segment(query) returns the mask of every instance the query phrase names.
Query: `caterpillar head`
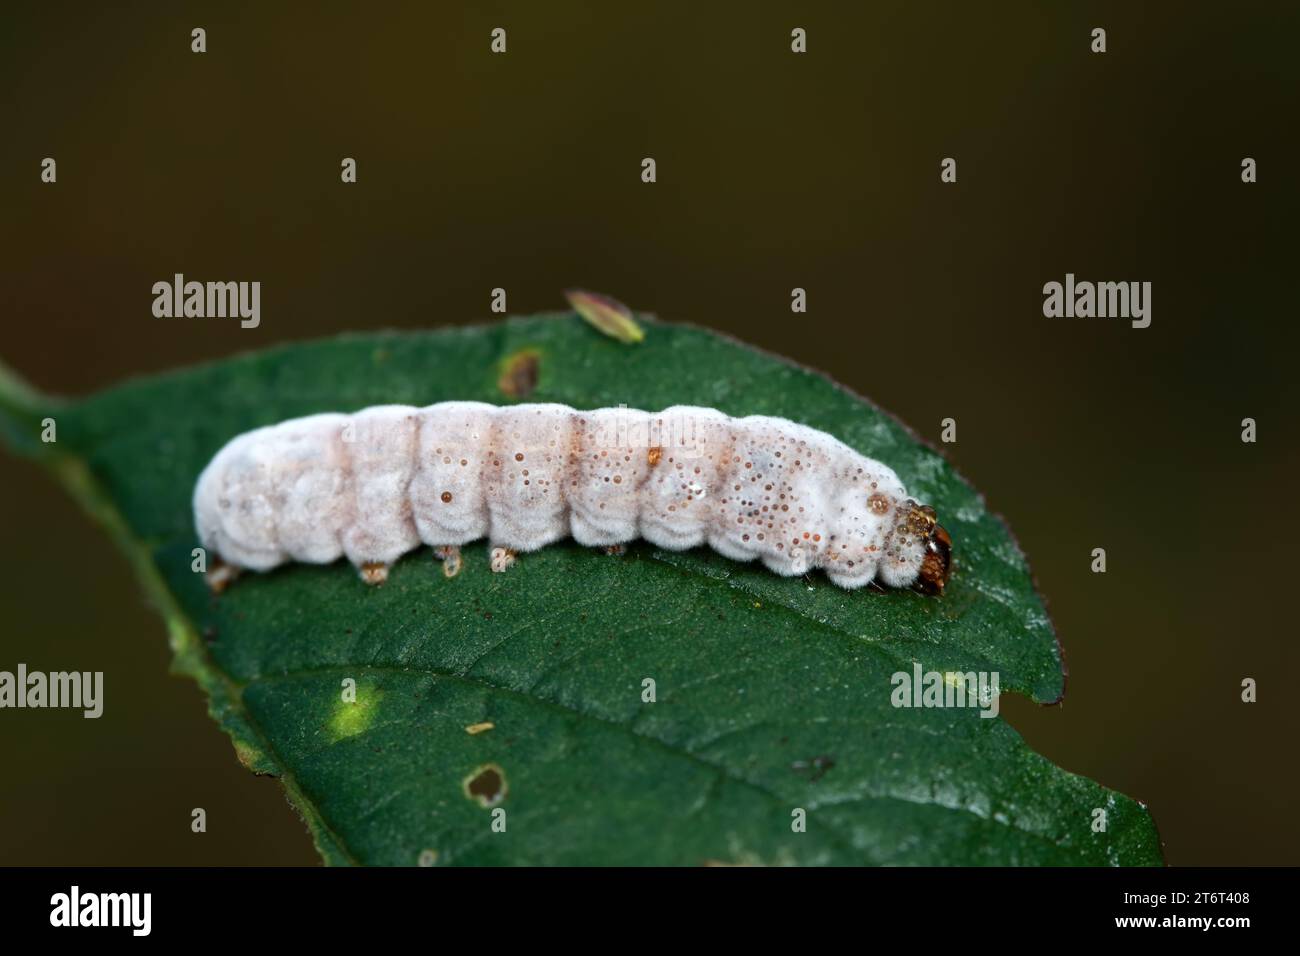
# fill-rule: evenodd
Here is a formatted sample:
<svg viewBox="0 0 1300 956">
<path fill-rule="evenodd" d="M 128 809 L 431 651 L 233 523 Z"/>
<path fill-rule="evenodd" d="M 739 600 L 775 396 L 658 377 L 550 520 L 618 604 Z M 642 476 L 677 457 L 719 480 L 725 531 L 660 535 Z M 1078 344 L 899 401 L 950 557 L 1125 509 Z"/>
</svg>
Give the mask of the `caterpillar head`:
<svg viewBox="0 0 1300 956">
<path fill-rule="evenodd" d="M 951 569 L 951 539 L 946 530 L 939 525 L 933 508 L 921 505 L 911 498 L 901 497 L 886 515 L 890 523 L 883 537 L 883 554 L 879 561 L 878 576 L 883 583 L 892 587 L 911 587 L 923 594 L 934 595 L 942 593 Z"/>
<path fill-rule="evenodd" d="M 950 535 L 937 521 L 937 515 L 933 507 L 920 505 L 909 499 L 906 503 L 899 527 L 919 542 L 922 550 L 915 588 L 924 594 L 941 594 L 950 574 L 952 544 Z"/>
</svg>

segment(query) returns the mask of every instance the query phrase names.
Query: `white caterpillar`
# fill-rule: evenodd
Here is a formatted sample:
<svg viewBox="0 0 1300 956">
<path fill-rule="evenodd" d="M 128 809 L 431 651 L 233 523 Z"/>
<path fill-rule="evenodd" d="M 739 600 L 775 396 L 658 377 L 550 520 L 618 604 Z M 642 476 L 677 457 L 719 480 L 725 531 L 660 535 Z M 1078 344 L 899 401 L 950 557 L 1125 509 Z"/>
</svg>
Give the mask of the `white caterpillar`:
<svg viewBox="0 0 1300 956">
<path fill-rule="evenodd" d="M 620 407 L 583 412 L 552 403 L 498 407 L 476 402 L 446 402 L 426 407 L 376 406 L 351 414 L 318 414 L 240 434 L 219 451 L 197 480 L 193 502 L 200 542 L 233 569 L 267 570 L 289 561 L 329 564 L 345 554 L 369 583 L 381 583 L 394 560 L 423 543 L 457 557 L 459 545 L 487 537 L 495 570 L 505 570 L 517 552 L 531 552 L 570 535 L 582 545 L 611 547 L 642 538 L 663 549 L 682 550 L 706 543 L 724 556 L 743 562 L 758 558 L 775 573 L 793 577 L 821 567 L 832 582 L 850 590 L 878 579 L 891 586 L 941 592 L 949 572 L 951 541 L 931 510 L 910 499 L 894 471 L 815 429 L 774 417 L 731 418 L 713 409 L 679 406 L 654 414 Z"/>
</svg>

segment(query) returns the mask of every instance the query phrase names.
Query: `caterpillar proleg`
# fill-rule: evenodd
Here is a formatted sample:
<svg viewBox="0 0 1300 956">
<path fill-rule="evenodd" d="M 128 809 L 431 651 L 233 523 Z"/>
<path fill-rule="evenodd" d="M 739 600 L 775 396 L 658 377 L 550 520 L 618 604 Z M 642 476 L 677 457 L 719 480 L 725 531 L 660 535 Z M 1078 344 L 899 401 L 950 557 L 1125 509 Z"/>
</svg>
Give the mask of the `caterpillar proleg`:
<svg viewBox="0 0 1300 956">
<path fill-rule="evenodd" d="M 941 593 L 950 571 L 951 541 L 932 509 L 911 499 L 894 471 L 821 431 L 783 419 L 763 416 L 733 418 L 713 409 L 679 405 L 655 414 L 621 407 L 582 412 L 554 403 L 497 407 L 478 402 L 445 402 L 422 408 L 393 405 L 294 419 L 238 435 L 217 453 L 198 478 L 193 501 L 200 542 L 230 567 L 264 572 L 287 562 L 330 563 L 345 555 L 368 583 L 382 583 L 392 562 L 424 543 L 445 559 L 464 544 L 486 537 L 495 571 L 508 569 L 518 553 L 531 552 L 569 536 L 582 545 L 609 548 L 640 538 L 664 549 L 681 550 L 705 544 L 734 561 L 759 560 L 774 573 L 795 577 L 820 568 L 834 584 L 853 590 L 877 579 L 887 585 Z"/>
</svg>

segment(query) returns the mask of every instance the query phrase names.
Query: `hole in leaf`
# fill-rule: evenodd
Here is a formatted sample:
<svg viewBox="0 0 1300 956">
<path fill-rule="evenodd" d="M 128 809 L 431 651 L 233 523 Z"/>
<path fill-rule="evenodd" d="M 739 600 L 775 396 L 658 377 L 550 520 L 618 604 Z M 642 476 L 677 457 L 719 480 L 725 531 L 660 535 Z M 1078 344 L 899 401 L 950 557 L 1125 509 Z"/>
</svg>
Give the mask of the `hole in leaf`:
<svg viewBox="0 0 1300 956">
<path fill-rule="evenodd" d="M 493 807 L 503 800 L 508 790 L 504 770 L 496 764 L 489 764 L 478 768 L 465 779 L 463 786 L 466 797 L 474 800 L 484 807 Z"/>
</svg>

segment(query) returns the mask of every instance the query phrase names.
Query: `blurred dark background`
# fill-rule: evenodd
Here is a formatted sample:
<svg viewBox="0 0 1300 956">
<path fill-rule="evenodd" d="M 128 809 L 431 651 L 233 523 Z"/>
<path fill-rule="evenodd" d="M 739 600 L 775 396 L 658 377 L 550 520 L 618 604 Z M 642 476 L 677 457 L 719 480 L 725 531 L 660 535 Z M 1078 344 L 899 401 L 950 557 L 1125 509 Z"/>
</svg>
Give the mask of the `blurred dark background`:
<svg viewBox="0 0 1300 956">
<path fill-rule="evenodd" d="M 1290 569 L 1296 537 L 1294 152 L 1286 134 L 1298 115 L 1295 4 L 654 3 L 648 4 L 268 4 L 11 5 L 0 16 L 1 357 L 44 390 L 78 396 L 134 376 L 282 342 L 357 330 L 488 321 L 490 289 L 504 286 L 512 314 L 560 308 L 566 286 L 604 290 L 643 311 L 717 328 L 821 370 L 884 406 L 937 444 L 943 417 L 957 419 L 959 441 L 942 449 L 1009 522 L 1030 559 L 1067 651 L 1071 679 L 1062 706 L 1004 701 L 1005 716 L 1049 759 L 1149 803 L 1172 864 L 1300 863 L 1292 676 L 1299 666 Z M 0 863 L 161 864 L 312 863 L 318 858 L 277 784 L 244 771 L 193 683 L 169 677 L 166 633 L 108 540 L 32 464 L 1 456 L 0 668 L 105 670 L 107 711 L 97 722 L 68 711 L 0 712 Z M 1082 279 L 1152 281 L 1153 325 L 1140 331 L 1119 320 L 1043 318 L 1041 286 L 1070 271 Z M 151 285 L 172 276 L 262 282 L 262 324 L 153 318 Z M 190 833 L 190 808 L 207 808 L 208 834 Z M 940 184 L 940 159 L 957 158 L 958 183 Z M 340 183 L 341 158 L 357 158 L 359 183 Z M 1240 703 L 1242 678 L 1259 680 L 1259 703 Z M 808 315 L 790 314 L 794 286 L 808 290 Z M 489 53 L 489 31 L 507 29 L 508 53 Z M 790 52 L 791 28 L 808 30 L 808 54 Z M 38 180 L 43 157 L 57 159 L 58 184 Z M 1092 548 L 1107 548 L 1108 573 L 1090 573 Z M 1090 30 L 1105 27 L 1109 52 L 1090 53 Z M 190 53 L 192 27 L 206 28 L 208 53 Z M 1239 440 L 1245 416 L 1258 419 L 1259 443 Z M 658 183 L 639 181 L 644 156 L 658 161 Z M 1257 159 L 1259 183 L 1241 183 L 1240 162 Z"/>
</svg>

